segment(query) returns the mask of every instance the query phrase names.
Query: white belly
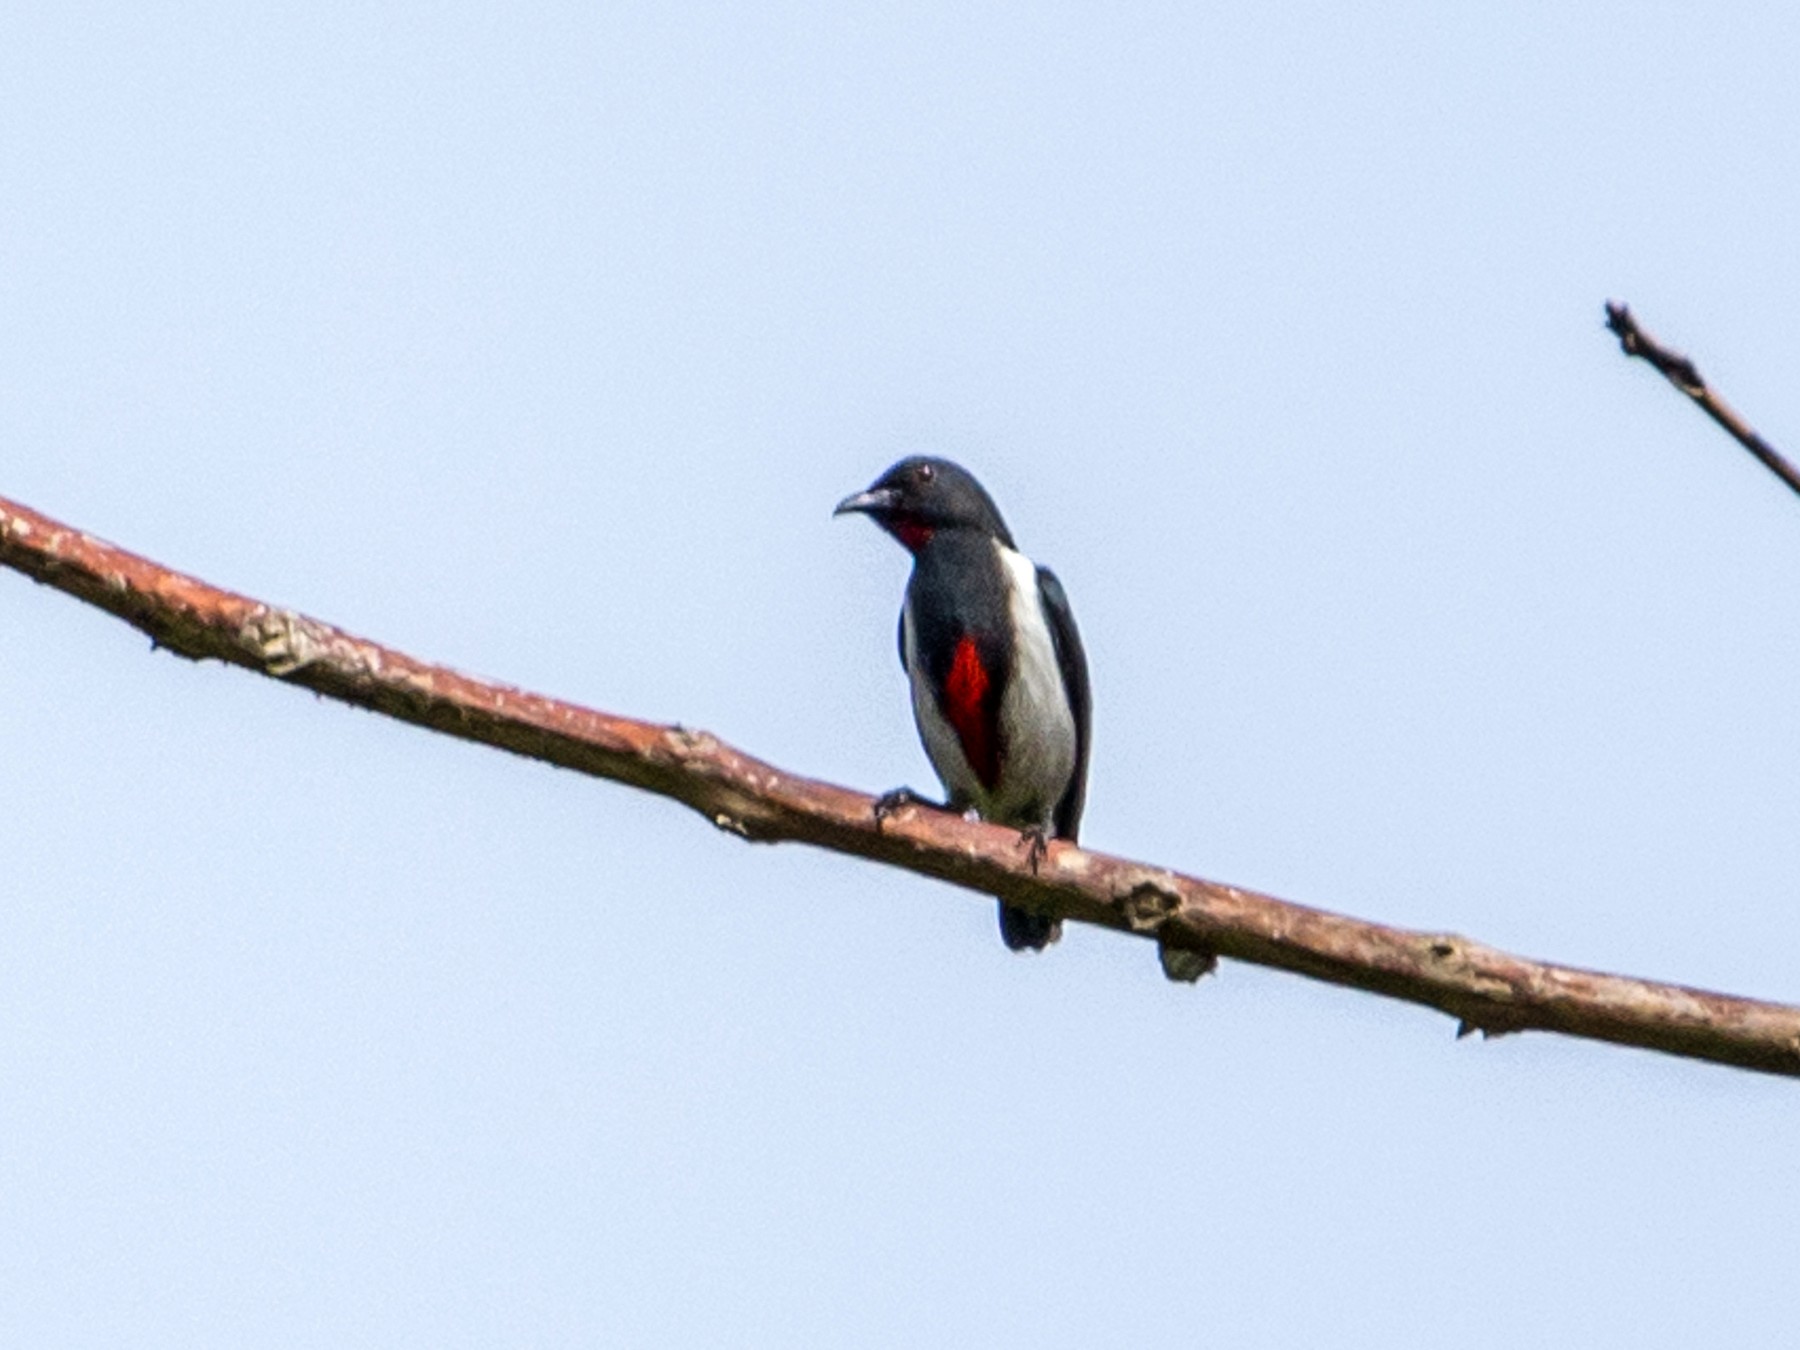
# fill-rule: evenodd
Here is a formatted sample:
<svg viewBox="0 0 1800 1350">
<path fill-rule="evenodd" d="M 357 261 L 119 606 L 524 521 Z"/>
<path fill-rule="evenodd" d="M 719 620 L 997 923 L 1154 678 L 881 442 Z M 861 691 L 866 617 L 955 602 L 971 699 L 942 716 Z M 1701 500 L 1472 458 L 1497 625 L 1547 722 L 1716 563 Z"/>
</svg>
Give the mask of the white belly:
<svg viewBox="0 0 1800 1350">
<path fill-rule="evenodd" d="M 926 681 L 916 673 L 912 681 L 912 702 L 921 738 L 945 788 L 954 797 L 972 802 L 983 819 L 1019 827 L 1050 826 L 1055 809 L 1068 786 L 1076 764 L 1076 734 L 1073 715 L 1065 695 L 1053 640 L 1040 602 L 1035 566 L 1021 554 L 995 542 L 1007 580 L 1008 602 L 1019 639 L 1010 680 L 1000 707 L 1002 756 L 998 783 L 992 792 L 982 785 L 964 755 L 957 734 L 943 716 Z M 919 672 L 911 620 L 904 629 L 908 670 Z"/>
</svg>

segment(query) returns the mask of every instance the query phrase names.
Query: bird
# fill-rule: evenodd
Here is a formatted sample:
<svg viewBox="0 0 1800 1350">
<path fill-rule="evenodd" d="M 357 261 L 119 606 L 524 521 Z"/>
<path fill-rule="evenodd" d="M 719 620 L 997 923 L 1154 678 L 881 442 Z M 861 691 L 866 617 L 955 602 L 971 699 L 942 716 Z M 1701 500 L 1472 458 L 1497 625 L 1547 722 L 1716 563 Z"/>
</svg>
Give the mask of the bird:
<svg viewBox="0 0 1800 1350">
<path fill-rule="evenodd" d="M 833 515 L 865 514 L 909 551 L 913 562 L 899 621 L 898 643 L 920 739 L 946 794 L 945 809 L 1020 829 L 1034 872 L 1051 838 L 1076 842 L 1085 800 L 1091 732 L 1091 699 L 1086 656 L 1066 593 L 1056 575 L 1021 554 L 992 497 L 969 471 L 944 458 L 914 454 L 893 464 L 869 488 L 840 500 Z M 999 925 L 1004 944 L 1013 951 L 1040 951 L 1060 937 L 1060 922 L 1000 900 Z M 904 787 L 877 799 L 877 820 L 920 797 Z"/>
</svg>

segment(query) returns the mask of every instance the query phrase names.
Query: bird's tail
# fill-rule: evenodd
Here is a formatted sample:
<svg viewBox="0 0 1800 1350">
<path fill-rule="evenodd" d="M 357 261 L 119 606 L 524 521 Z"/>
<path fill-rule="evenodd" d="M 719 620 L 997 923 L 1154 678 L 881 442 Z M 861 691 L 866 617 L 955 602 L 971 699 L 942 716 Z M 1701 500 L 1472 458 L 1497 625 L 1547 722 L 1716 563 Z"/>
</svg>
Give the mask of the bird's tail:
<svg viewBox="0 0 1800 1350">
<path fill-rule="evenodd" d="M 1040 950 L 1059 939 L 1061 934 L 1061 920 L 1044 917 L 1031 911 L 1008 905 L 1002 900 L 999 905 L 999 926 L 1004 943 L 1011 951 Z"/>
</svg>

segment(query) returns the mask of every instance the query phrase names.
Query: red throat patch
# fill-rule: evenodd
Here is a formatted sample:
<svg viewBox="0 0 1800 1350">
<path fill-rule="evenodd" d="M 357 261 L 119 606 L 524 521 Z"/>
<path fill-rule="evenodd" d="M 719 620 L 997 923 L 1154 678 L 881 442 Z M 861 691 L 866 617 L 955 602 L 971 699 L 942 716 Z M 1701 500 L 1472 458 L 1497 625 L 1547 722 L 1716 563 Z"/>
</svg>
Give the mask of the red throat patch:
<svg viewBox="0 0 1800 1350">
<path fill-rule="evenodd" d="M 964 635 L 958 643 L 944 687 L 944 703 L 946 715 L 956 733 L 971 768 L 982 785 L 991 790 L 998 781 L 998 749 L 995 724 L 986 705 L 991 679 L 982 662 L 973 636 Z"/>
<path fill-rule="evenodd" d="M 930 540 L 933 532 L 931 528 L 914 519 L 902 517 L 894 520 L 891 527 L 896 537 L 907 550 L 915 554 Z"/>
</svg>

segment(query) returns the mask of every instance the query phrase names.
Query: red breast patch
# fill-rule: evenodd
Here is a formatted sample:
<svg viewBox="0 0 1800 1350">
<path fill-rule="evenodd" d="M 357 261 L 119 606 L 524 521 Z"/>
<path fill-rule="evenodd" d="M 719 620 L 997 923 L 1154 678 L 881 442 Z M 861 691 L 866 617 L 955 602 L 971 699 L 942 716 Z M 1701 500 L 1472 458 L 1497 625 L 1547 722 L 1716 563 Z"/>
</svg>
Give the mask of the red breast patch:
<svg viewBox="0 0 1800 1350">
<path fill-rule="evenodd" d="M 992 789 L 998 781 L 998 746 L 994 723 L 987 706 L 990 677 L 982 662 L 973 637 L 964 635 L 958 643 L 944 687 L 944 708 L 970 766 L 983 786 Z"/>
</svg>

